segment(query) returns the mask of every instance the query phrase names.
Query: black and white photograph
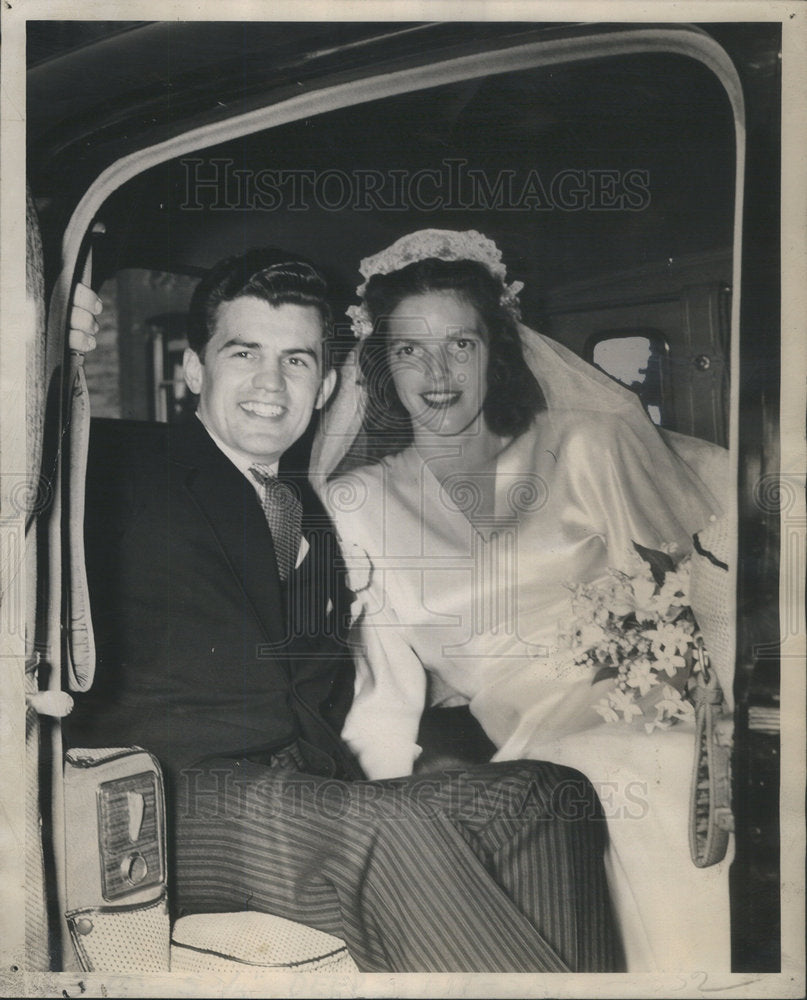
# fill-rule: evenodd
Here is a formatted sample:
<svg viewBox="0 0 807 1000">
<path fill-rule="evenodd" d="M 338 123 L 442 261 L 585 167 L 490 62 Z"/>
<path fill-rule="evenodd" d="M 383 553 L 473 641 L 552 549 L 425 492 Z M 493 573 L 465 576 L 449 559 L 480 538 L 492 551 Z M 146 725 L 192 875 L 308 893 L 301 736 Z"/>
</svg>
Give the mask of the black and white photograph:
<svg viewBox="0 0 807 1000">
<path fill-rule="evenodd" d="M 807 206 L 807 8 L 796 2 L 576 3 L 253 2 L 3 0 L 0 172 L 0 644 L 0 995 L 34 997 L 803 997 L 805 990 L 805 474 Z"/>
</svg>

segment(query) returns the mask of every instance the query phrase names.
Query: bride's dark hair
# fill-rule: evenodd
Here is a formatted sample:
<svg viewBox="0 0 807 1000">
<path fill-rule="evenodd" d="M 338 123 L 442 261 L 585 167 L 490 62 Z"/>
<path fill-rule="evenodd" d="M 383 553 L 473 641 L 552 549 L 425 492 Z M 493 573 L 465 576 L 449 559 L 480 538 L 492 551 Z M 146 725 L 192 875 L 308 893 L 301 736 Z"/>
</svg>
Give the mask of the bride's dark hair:
<svg viewBox="0 0 807 1000">
<path fill-rule="evenodd" d="M 382 433 L 388 441 L 387 451 L 398 450 L 411 442 L 412 432 L 408 414 L 398 398 L 390 371 L 387 356 L 387 320 L 403 299 L 410 296 L 439 291 L 451 292 L 468 302 L 477 310 L 487 332 L 488 360 L 487 385 L 483 411 L 487 425 L 496 435 L 516 437 L 529 428 L 536 413 L 546 408 L 543 392 L 524 361 L 519 333 L 514 316 L 501 303 L 502 285 L 483 264 L 472 261 L 451 261 L 429 258 L 412 263 L 393 273 L 373 275 L 368 281 L 364 296 L 365 304 L 373 324 L 373 331 L 361 347 L 360 362 L 368 393 L 367 429 L 372 433 Z"/>
</svg>

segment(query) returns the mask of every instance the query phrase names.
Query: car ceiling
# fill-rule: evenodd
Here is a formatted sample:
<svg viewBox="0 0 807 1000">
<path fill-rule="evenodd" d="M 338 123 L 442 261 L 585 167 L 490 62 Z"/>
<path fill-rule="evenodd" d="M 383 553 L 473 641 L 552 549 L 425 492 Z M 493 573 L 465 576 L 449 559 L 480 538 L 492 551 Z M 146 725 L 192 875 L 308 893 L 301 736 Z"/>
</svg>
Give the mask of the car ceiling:
<svg viewBox="0 0 807 1000">
<path fill-rule="evenodd" d="M 312 257 L 329 268 L 338 286 L 348 291 L 358 282 L 357 262 L 408 230 L 429 227 L 479 229 L 499 241 L 512 273 L 527 283 L 525 305 L 536 307 L 547 290 L 576 279 L 731 246 L 734 170 L 734 125 L 725 94 L 714 76 L 698 63 L 677 55 L 633 56 L 466 81 L 433 91 L 421 91 L 286 124 L 197 154 L 208 172 L 213 160 L 226 160 L 253 174 L 268 170 L 413 171 L 460 159 L 494 180 L 500 170 L 512 170 L 520 179 L 531 169 L 550 180 L 560 170 L 648 171 L 650 202 L 641 211 L 548 211 L 442 208 L 434 211 L 329 210 L 310 204 L 297 212 L 286 207 L 270 211 L 242 202 L 233 210 L 192 211 L 187 208 L 188 164 L 171 161 L 136 177 L 108 200 L 101 213 L 108 234 L 102 258 L 110 271 L 130 265 L 192 273 L 245 246 L 273 243 Z M 33 148 L 48 149 L 60 127 L 55 114 L 42 114 L 46 68 L 54 79 L 67 69 L 56 65 L 69 57 L 51 58 L 33 68 L 38 118 L 32 127 Z M 304 38 L 309 48 L 335 38 L 333 26 L 292 25 L 283 50 L 286 67 L 300 57 Z M 231 26 L 223 44 L 234 57 L 245 48 L 244 24 Z M 169 79 L 185 78 L 213 58 L 213 49 L 198 54 L 193 72 L 185 61 Z M 56 177 L 43 165 L 38 174 L 38 193 L 47 199 Z M 411 34 L 419 26 L 395 26 L 401 36 L 389 46 L 411 45 Z M 352 42 L 378 34 L 378 26 L 359 25 Z M 104 42 L 112 47 L 138 32 L 121 33 Z M 72 54 L 89 60 L 91 45 Z M 228 66 L 219 48 L 217 72 Z M 256 50 L 254 37 L 249 42 L 248 56 Z"/>
<path fill-rule="evenodd" d="M 103 217 L 108 231 L 117 235 L 117 266 L 132 264 L 191 270 L 208 266 L 225 253 L 260 244 L 281 245 L 331 266 L 348 287 L 357 283 L 357 261 L 413 228 L 480 229 L 498 240 L 513 271 L 538 295 L 564 282 L 695 253 L 726 248 L 731 244 L 734 170 L 733 123 L 722 89 L 696 63 L 670 56 L 660 75 L 658 59 L 633 58 L 607 69 L 598 65 L 485 78 L 426 93 L 418 92 L 286 125 L 199 153 L 201 163 L 171 162 L 142 175 L 110 200 Z M 458 160 L 484 173 L 492 185 L 500 171 L 511 170 L 519 182 L 534 169 L 547 185 L 562 170 L 646 171 L 650 199 L 641 211 L 498 209 L 446 207 L 432 211 L 326 210 L 307 198 L 303 209 L 264 209 L 255 200 L 232 191 L 234 210 L 190 211 L 187 190 L 193 178 L 215 177 L 216 160 L 253 174 L 269 170 L 343 171 L 348 177 L 360 170 L 401 171 L 408 175 Z"/>
</svg>

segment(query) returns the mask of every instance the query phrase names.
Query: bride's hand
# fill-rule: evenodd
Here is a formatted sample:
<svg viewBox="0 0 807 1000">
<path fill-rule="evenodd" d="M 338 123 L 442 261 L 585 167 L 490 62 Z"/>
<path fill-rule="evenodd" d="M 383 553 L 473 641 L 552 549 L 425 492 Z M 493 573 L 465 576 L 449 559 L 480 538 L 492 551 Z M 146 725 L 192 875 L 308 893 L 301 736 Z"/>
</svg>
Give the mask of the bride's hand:
<svg viewBox="0 0 807 1000">
<path fill-rule="evenodd" d="M 102 312 L 103 306 L 101 300 L 92 289 L 80 283 L 76 287 L 70 320 L 69 343 L 69 349 L 83 353 L 87 353 L 95 349 L 97 345 L 96 337 L 100 326 L 96 318 Z"/>
<path fill-rule="evenodd" d="M 454 770 L 464 770 L 473 765 L 472 761 L 450 754 L 431 754 L 424 752 L 415 762 L 413 768 L 413 774 L 417 775 Z"/>
</svg>

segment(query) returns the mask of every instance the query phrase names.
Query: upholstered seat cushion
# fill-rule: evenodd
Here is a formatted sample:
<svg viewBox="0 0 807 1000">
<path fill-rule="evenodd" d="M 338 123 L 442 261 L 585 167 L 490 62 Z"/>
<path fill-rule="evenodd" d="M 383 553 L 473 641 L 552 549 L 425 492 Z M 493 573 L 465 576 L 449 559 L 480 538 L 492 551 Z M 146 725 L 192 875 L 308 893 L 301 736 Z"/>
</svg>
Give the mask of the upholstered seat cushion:
<svg viewBox="0 0 807 1000">
<path fill-rule="evenodd" d="M 289 971 L 343 973 L 359 972 L 343 941 L 335 937 L 280 917 L 256 912 L 233 912 L 221 914 L 194 914 L 179 918 L 174 924 L 171 943 L 171 971 L 194 973 L 242 970 L 246 967 L 268 967 Z"/>
</svg>

